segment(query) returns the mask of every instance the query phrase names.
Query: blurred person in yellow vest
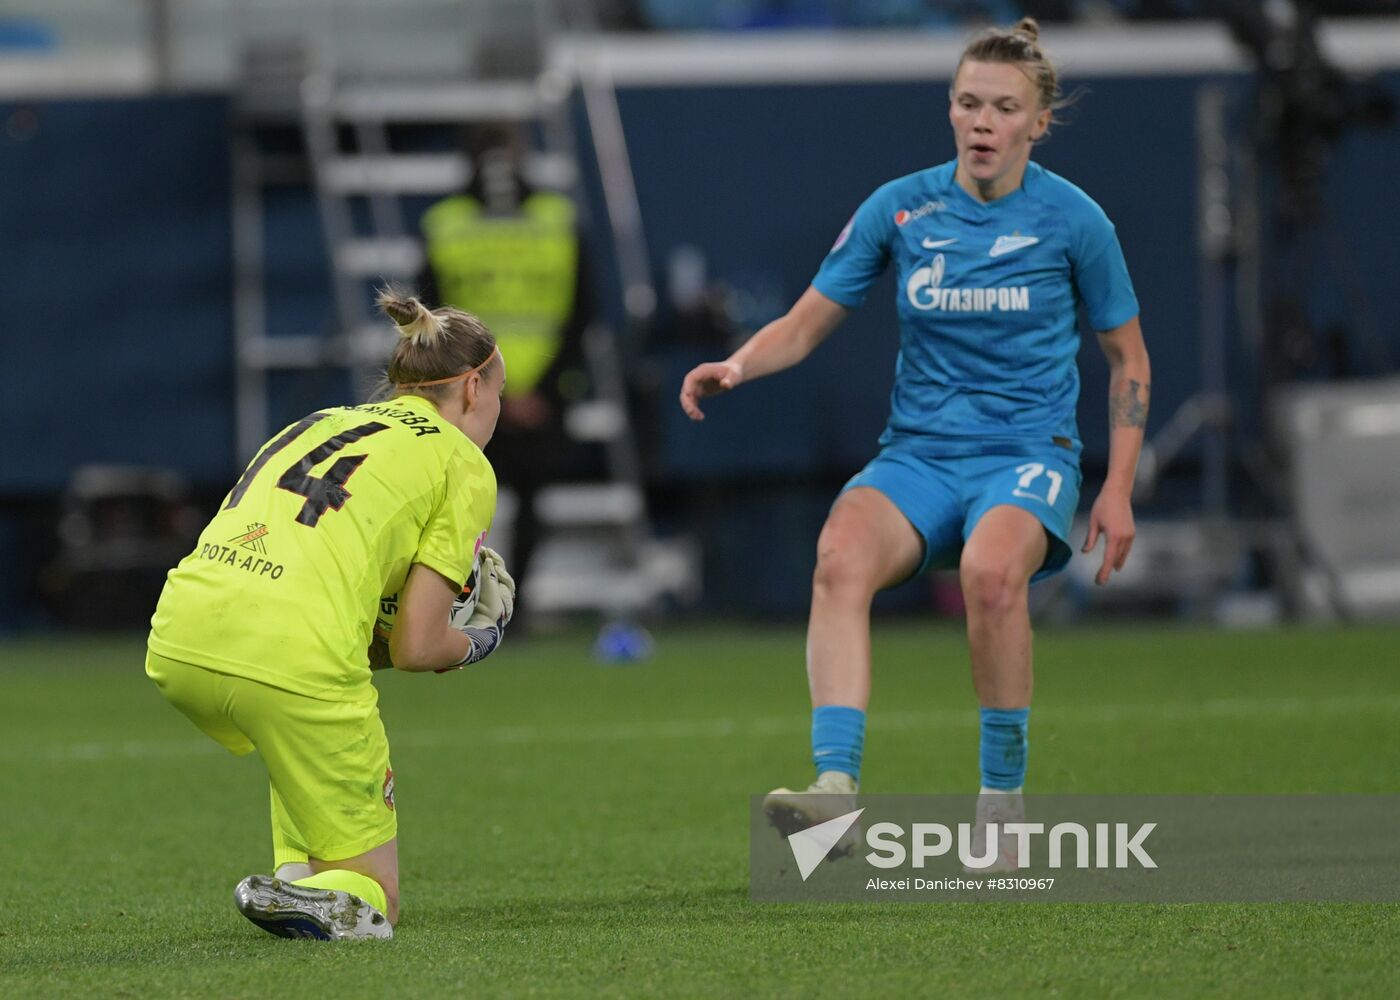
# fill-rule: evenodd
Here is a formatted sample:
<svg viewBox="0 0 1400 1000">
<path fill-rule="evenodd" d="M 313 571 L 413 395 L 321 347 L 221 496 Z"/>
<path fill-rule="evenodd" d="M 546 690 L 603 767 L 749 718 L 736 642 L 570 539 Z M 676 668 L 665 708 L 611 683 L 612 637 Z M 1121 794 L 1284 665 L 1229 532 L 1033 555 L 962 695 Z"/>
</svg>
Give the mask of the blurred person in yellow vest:
<svg viewBox="0 0 1400 1000">
<path fill-rule="evenodd" d="M 510 368 L 492 457 L 500 483 L 515 493 L 520 504 L 514 526 L 511 564 L 523 593 L 540 530 L 533 503 L 541 488 L 563 477 L 579 475 L 586 458 L 564 431 L 564 409 L 587 393 L 588 385 L 582 354 L 582 331 L 592 315 L 592 297 L 572 199 L 555 191 L 535 190 L 524 175 L 526 140 L 517 127 L 491 124 L 467 128 L 464 143 L 472 168 L 467 190 L 434 203 L 420 221 L 428 262 L 420 283 L 426 300 L 472 311 L 493 331 Z"/>
</svg>

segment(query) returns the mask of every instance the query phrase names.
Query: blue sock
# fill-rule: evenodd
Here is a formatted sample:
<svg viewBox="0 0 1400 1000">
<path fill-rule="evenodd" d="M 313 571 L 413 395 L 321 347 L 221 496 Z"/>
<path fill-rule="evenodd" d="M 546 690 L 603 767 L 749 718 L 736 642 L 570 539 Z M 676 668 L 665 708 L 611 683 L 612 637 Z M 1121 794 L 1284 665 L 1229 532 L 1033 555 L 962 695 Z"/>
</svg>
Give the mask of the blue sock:
<svg viewBox="0 0 1400 1000">
<path fill-rule="evenodd" d="M 983 788 L 1006 790 L 1020 788 L 1024 783 L 1028 743 L 1027 734 L 1029 707 L 1008 709 L 981 707 L 980 762 Z"/>
<path fill-rule="evenodd" d="M 864 711 L 853 707 L 831 705 L 814 708 L 812 716 L 812 736 L 813 759 L 818 774 L 830 770 L 844 772 L 859 781 L 866 718 Z"/>
</svg>

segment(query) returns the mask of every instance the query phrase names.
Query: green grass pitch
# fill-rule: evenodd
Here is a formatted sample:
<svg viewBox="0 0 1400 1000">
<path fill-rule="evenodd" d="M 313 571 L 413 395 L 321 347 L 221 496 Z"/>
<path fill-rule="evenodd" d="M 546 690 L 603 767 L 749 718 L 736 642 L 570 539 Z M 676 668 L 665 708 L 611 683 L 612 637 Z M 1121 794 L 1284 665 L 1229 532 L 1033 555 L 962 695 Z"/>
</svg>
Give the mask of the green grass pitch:
<svg viewBox="0 0 1400 1000">
<path fill-rule="evenodd" d="M 333 945 L 271 938 L 241 919 L 229 901 L 236 879 L 270 867 L 265 779 L 257 759 L 226 756 L 165 703 L 142 673 L 142 638 L 0 643 L 0 852 L 0 996 L 394 997 L 481 996 L 1400 996 L 1400 905 L 756 904 L 747 901 L 747 795 L 809 778 L 803 636 L 796 628 L 662 630 L 655 659 L 643 666 L 604 668 L 591 662 L 584 637 L 506 644 L 493 661 L 465 674 L 379 677 L 396 774 L 405 914 L 394 942 Z M 1031 722 L 1030 788 L 1045 792 L 1396 792 L 1400 783 L 1400 630 L 1363 628 L 1224 634 L 1191 630 L 1043 631 L 1038 638 L 1036 707 Z M 878 623 L 864 790 L 874 792 L 971 792 L 976 783 L 976 715 L 961 634 L 947 627 Z"/>
</svg>

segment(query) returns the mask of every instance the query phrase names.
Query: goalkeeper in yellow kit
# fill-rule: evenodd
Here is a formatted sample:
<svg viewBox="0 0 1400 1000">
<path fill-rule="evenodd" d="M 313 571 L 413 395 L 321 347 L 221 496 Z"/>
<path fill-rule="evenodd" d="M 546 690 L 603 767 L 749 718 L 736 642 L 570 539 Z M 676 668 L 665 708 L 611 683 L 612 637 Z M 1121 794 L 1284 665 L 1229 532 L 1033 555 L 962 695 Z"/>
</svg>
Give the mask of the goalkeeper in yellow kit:
<svg viewBox="0 0 1400 1000">
<path fill-rule="evenodd" d="M 478 661 L 496 648 L 513 609 L 515 587 L 496 553 L 482 547 L 495 510 L 497 482 L 483 451 L 496 426 L 506 369 L 492 335 L 474 316 L 451 307 L 430 311 L 415 298 L 384 291 L 378 301 L 401 333 L 386 373 L 390 389 L 384 402 L 324 409 L 299 420 L 263 446 L 229 494 L 190 554 L 170 573 L 153 619 L 146 670 L 166 697 L 206 733 L 236 755 L 259 751 L 270 773 L 274 874 L 248 876 L 235 889 L 235 903 L 245 916 L 274 935 L 325 938 L 390 937 L 400 909 L 392 767 L 370 669 L 440 671 Z"/>
</svg>

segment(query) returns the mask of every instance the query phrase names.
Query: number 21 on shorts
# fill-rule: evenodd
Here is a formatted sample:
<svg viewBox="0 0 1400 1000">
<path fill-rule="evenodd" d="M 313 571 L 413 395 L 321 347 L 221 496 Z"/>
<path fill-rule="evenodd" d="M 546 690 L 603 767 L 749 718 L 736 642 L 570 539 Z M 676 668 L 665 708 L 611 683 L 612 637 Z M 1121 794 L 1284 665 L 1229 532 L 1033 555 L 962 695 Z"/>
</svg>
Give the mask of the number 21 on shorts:
<svg viewBox="0 0 1400 1000">
<path fill-rule="evenodd" d="M 1014 496 L 1042 501 L 1053 508 L 1059 495 L 1063 482 L 1063 474 L 1053 469 L 1047 469 L 1043 463 L 1029 462 L 1017 467 L 1015 471 L 1019 476 L 1017 487 L 1012 491 Z M 1041 493 L 1041 485 L 1035 481 L 1043 476 L 1048 480 L 1048 487 Z"/>
</svg>

